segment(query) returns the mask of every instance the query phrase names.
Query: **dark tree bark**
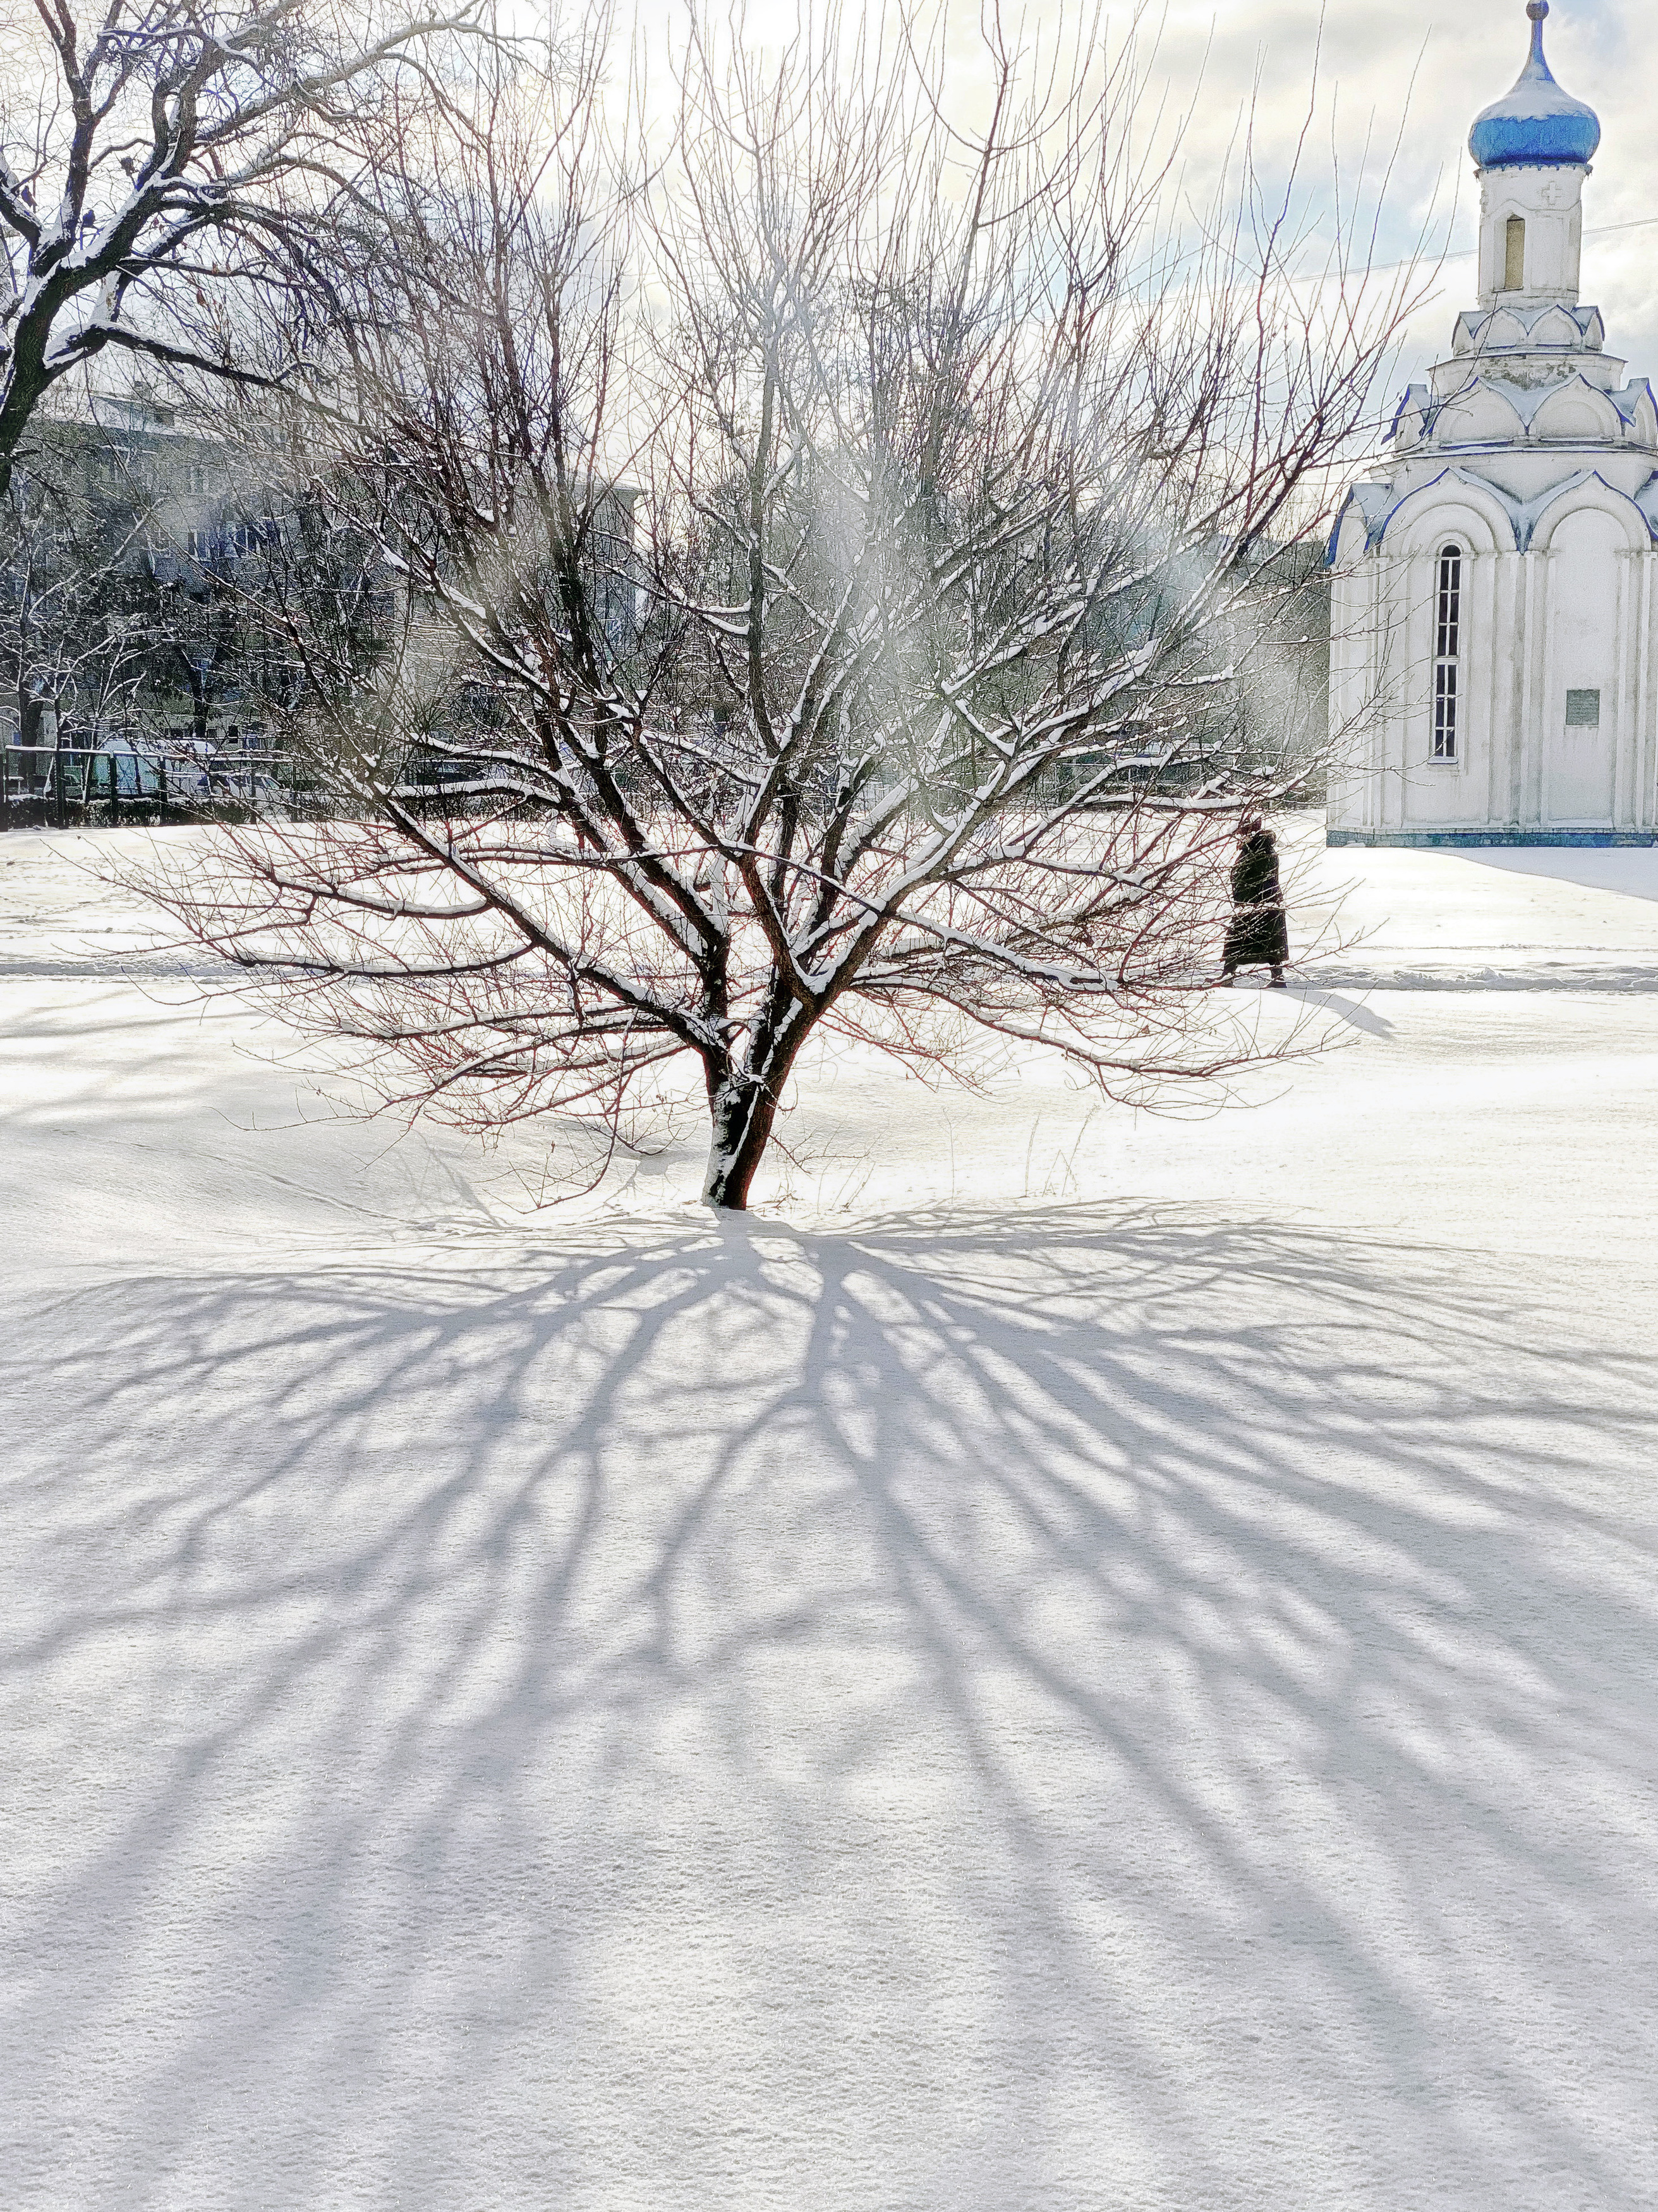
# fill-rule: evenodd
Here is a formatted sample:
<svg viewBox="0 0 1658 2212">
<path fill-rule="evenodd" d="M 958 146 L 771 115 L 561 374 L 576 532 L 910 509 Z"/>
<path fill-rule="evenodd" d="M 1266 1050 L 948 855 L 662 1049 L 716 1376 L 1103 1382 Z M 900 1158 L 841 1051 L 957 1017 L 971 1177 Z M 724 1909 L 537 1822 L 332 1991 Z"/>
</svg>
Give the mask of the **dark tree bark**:
<svg viewBox="0 0 1658 2212">
<path fill-rule="evenodd" d="M 745 1211 L 753 1182 L 770 1140 L 780 1101 L 771 1083 L 730 1070 L 709 1088 L 709 1103 L 712 1128 L 709 1160 L 702 1193 L 707 1202 L 719 1209 Z"/>
</svg>

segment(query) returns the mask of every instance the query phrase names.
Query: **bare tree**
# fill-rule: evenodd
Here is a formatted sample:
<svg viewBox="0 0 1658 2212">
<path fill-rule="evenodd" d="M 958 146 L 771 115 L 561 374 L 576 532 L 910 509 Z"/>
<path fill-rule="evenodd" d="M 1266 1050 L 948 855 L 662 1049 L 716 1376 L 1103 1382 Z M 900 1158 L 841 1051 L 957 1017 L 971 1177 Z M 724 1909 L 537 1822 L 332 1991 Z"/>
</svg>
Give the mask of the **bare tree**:
<svg viewBox="0 0 1658 2212">
<path fill-rule="evenodd" d="M 1236 635 L 1262 537 L 1304 526 L 1328 467 L 1363 429 L 1369 389 L 1408 304 L 1408 278 L 1376 291 L 1347 266 L 1345 231 L 1309 278 L 1304 240 L 1243 180 L 1228 220 L 1170 228 L 1166 173 L 1144 155 L 1145 78 L 1132 55 L 1078 51 L 1045 89 L 993 34 L 981 122 L 951 112 L 939 53 L 829 25 L 767 69 L 692 40 L 670 154 L 648 173 L 601 131 L 601 40 L 562 81 L 486 70 L 440 115 L 400 112 L 374 165 L 392 255 L 360 274 L 353 342 L 319 413 L 295 419 L 292 460 L 307 499 L 359 535 L 398 591 L 398 620 L 366 660 L 299 618 L 292 629 L 349 820 L 295 836 L 232 836 L 160 890 L 202 940 L 281 982 L 295 1019 L 367 1042 L 390 1095 L 485 1125 L 550 1109 L 592 1115 L 614 1134 L 672 1059 L 698 1066 L 712 1123 L 707 1199 L 742 1208 L 803 1047 L 816 1030 L 872 1043 L 911 1064 L 970 1069 L 986 1036 L 1054 1048 L 1114 1095 L 1140 1097 L 1232 1069 L 1254 1048 L 1211 1016 L 1206 994 L 1237 807 L 1278 788 L 1271 763 L 1244 770 L 1223 741 L 1233 671 L 1214 641 Z"/>
<path fill-rule="evenodd" d="M 229 291 L 246 283 L 276 284 L 290 297 L 324 301 L 313 244 L 342 199 L 354 199 L 350 137 L 390 74 L 421 67 L 431 42 L 480 27 L 477 8 L 412 16 L 361 0 L 106 0 L 83 12 L 66 0 L 35 0 L 18 11 L 0 52 L 0 237 L 6 256 L 0 302 L 0 491 L 30 419 L 53 386 L 109 349 L 223 375 L 262 376 L 270 367 L 239 358 Z"/>
<path fill-rule="evenodd" d="M 4 759 L 6 794 L 19 773 L 26 785 L 51 773 L 51 756 L 63 744 L 85 748 L 127 722 L 143 678 L 149 628 L 134 580 L 137 551 L 143 545 L 146 514 L 139 504 L 99 498 L 93 439 L 70 425 L 42 471 L 15 471 L 0 499 L 0 696 L 16 702 L 18 748 Z"/>
</svg>

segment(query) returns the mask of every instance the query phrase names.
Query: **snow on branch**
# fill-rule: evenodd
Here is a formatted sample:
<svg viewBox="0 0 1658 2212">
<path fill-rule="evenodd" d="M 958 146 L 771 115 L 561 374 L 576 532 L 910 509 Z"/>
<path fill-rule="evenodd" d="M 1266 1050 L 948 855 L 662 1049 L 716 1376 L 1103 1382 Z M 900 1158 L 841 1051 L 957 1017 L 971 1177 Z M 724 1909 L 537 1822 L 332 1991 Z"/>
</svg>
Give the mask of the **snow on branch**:
<svg viewBox="0 0 1658 2212">
<path fill-rule="evenodd" d="M 320 245 L 343 202 L 358 210 L 362 126 L 407 74 L 428 83 L 446 49 L 495 37 L 486 5 L 414 15 L 328 0 L 143 0 L 79 16 L 68 0 L 37 0 L 32 23 L 12 43 L 0 85 L 0 236 L 7 279 L 0 304 L 0 494 L 31 422 L 55 386 L 112 346 L 169 367 L 270 386 L 306 357 L 299 333 L 322 299 Z"/>
<path fill-rule="evenodd" d="M 477 1123 L 556 1111 L 595 1113 L 613 1139 L 666 1060 L 688 1056 L 709 1103 L 711 1203 L 743 1206 L 805 1044 L 820 1024 L 920 1066 L 971 1069 L 975 1034 L 1049 1047 L 1114 1095 L 1144 1101 L 1220 1077 L 1257 1048 L 1215 1020 L 1209 995 L 1238 813 L 1288 791 L 1318 760 L 1317 736 L 1261 727 L 1244 696 L 1310 565 L 1299 558 L 1327 473 L 1367 434 L 1369 394 L 1410 300 L 1351 270 L 1341 312 L 1320 326 L 1274 305 L 1293 289 L 1281 234 L 1213 213 L 1165 282 L 1153 281 L 1162 185 L 1125 152 L 1145 88 L 1127 51 L 1070 85 L 1031 87 L 991 38 L 992 121 L 970 131 L 920 39 L 903 43 L 880 85 L 853 88 L 831 26 L 768 68 L 694 31 L 668 150 L 606 132 L 601 36 L 560 81 L 483 64 L 437 107 L 389 98 L 355 191 L 389 250 L 335 256 L 325 356 L 303 390 L 227 404 L 292 515 L 272 544 L 267 594 L 305 684 L 291 721 L 337 818 L 230 834 L 159 888 L 200 942 L 267 962 L 295 1020 L 361 1042 L 386 1092 Z M 300 550 L 307 536 L 354 547 L 383 613 L 367 637 L 336 622 Z"/>
</svg>

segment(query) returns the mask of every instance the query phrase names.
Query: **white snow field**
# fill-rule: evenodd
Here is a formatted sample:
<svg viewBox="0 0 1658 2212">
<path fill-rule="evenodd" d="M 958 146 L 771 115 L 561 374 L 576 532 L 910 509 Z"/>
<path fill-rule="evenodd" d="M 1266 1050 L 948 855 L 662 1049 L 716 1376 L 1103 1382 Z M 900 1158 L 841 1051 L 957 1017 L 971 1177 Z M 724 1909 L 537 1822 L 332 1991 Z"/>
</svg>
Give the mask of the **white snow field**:
<svg viewBox="0 0 1658 2212">
<path fill-rule="evenodd" d="M 695 1206 L 695 1129 L 604 1204 L 537 1210 L 539 1150 L 341 1119 L 255 1015 L 132 953 L 137 921 L 78 865 L 142 833 L 0 837 L 0 1188 L 3 1188 L 0 2203 L 9 2212 L 1651 2212 L 1658 2166 L 1658 854 L 1323 853 L 1301 823 L 1295 938 L 1304 947 L 1343 883 L 1348 945 L 1314 956 L 1297 994 L 1235 994 L 1230 1018 L 1329 1022 L 1348 1047 L 1259 1079 L 1251 1105 L 1193 1121 L 1096 1108 L 1040 1062 L 944 1093 L 849 1060 L 810 1075 L 762 1212 L 722 1228 Z"/>
</svg>

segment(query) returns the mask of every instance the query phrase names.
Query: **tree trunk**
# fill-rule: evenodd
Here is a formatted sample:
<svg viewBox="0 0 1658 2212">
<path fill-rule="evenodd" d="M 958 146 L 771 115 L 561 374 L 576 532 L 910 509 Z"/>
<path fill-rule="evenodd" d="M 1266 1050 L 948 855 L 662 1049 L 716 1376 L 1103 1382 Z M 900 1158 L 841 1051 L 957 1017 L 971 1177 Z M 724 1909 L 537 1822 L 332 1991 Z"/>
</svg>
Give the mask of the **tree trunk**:
<svg viewBox="0 0 1658 2212">
<path fill-rule="evenodd" d="M 705 1203 L 723 1210 L 746 1211 L 751 1182 L 769 1140 L 777 1112 L 777 1089 L 750 1075 L 730 1073 L 708 1087 L 713 1127 L 709 1158 L 703 1194 Z"/>
</svg>

